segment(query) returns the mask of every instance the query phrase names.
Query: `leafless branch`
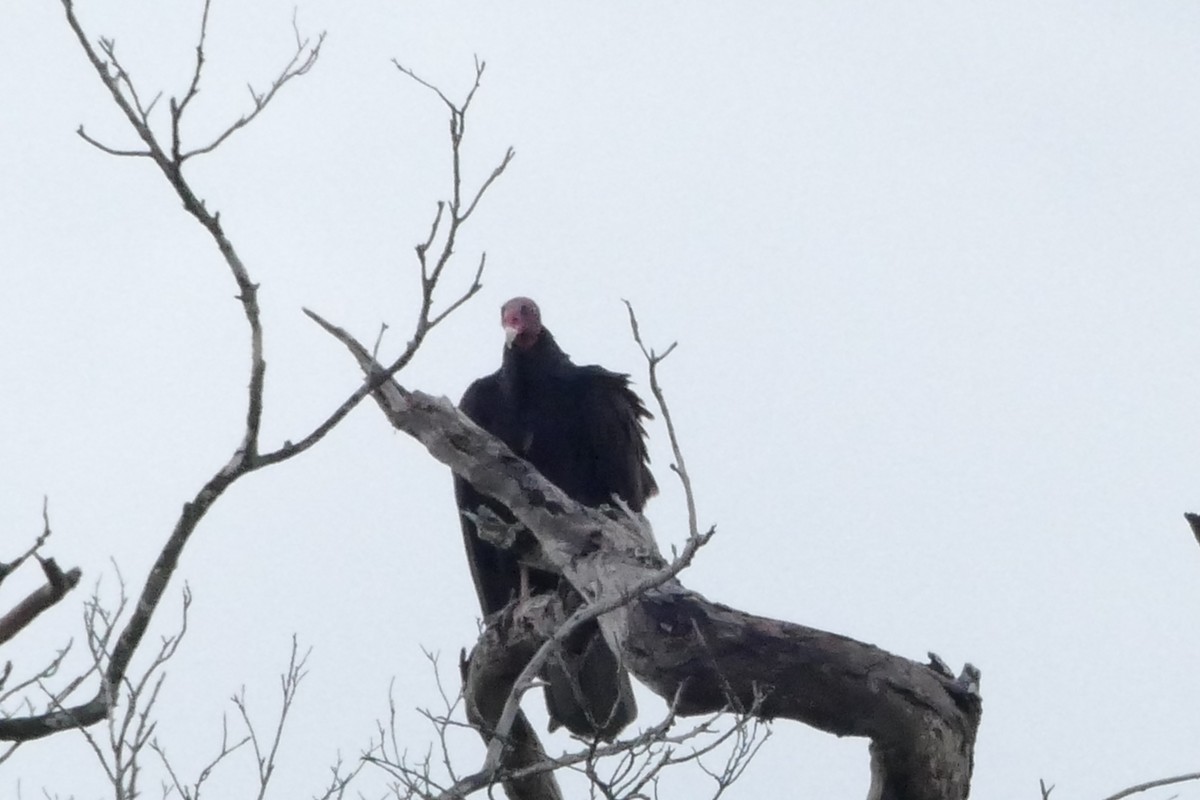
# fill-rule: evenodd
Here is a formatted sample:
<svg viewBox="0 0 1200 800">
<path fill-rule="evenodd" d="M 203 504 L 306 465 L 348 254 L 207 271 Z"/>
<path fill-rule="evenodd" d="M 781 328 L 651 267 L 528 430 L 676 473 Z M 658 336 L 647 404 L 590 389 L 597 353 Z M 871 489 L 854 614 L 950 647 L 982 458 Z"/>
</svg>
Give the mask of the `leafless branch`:
<svg viewBox="0 0 1200 800">
<path fill-rule="evenodd" d="M 205 59 L 204 49 L 207 33 L 210 10 L 211 0 L 205 0 L 204 2 L 196 51 L 196 60 L 190 84 L 184 93 L 183 99 L 174 104 L 173 118 L 178 119 L 182 117 L 188 105 L 198 92 L 201 74 Z M 178 154 L 179 148 L 179 139 L 177 126 L 173 130 L 173 152 Z"/>
<path fill-rule="evenodd" d="M 435 291 L 439 286 L 455 252 L 456 239 L 471 212 L 494 182 L 505 170 L 516 152 L 510 147 L 499 164 L 472 194 L 473 199 L 465 214 L 461 206 L 462 185 L 461 168 L 462 136 L 469 103 L 480 83 L 484 65 L 477 60 L 475 82 L 465 101 L 457 105 L 432 84 L 396 62 L 398 69 L 421 85 L 434 91 L 450 111 L 452 171 L 450 185 L 452 200 L 437 202 L 427 238 L 415 246 L 420 278 L 420 301 L 411 336 L 401 354 L 385 366 L 380 366 L 378 373 L 367 376 L 359 387 L 331 414 L 303 438 L 287 442 L 277 450 L 257 456 L 255 466 L 260 467 L 281 461 L 303 452 L 317 443 L 363 400 L 408 364 L 431 331 L 482 289 L 481 279 L 486 263 L 486 253 L 481 255 L 470 283 L 440 311 L 434 311 Z M 314 313 L 305 308 L 305 313 L 316 318 Z"/>
<path fill-rule="evenodd" d="M 297 31 L 296 49 L 288 63 L 273 80 L 265 92 L 260 93 L 248 86 L 254 108 L 232 123 L 209 143 L 180 154 L 179 149 L 175 149 L 176 159 L 181 164 L 192 157 L 212 152 L 236 132 L 251 123 L 267 106 L 286 83 L 307 73 L 315 64 L 326 36 L 325 32 L 319 33 L 314 44 L 310 38 L 301 38 Z M 184 112 L 183 102 L 176 106 L 172 100 L 172 116 L 176 147 L 178 147 L 178 123 Z M 199 58 L 194 80 L 198 81 L 200 64 Z M 192 97 L 193 92 L 185 96 L 184 103 Z M 207 2 L 204 15 L 207 19 Z M 295 18 L 292 25 L 295 29 Z"/>
<path fill-rule="evenodd" d="M 464 222 L 471 216 L 484 194 L 501 175 L 515 156 L 515 150 L 510 147 L 506 151 L 499 165 L 494 169 L 480 186 L 472 198 L 466 209 L 459 215 L 459 221 Z"/>
<path fill-rule="evenodd" d="M 608 744 L 578 740 L 584 747 L 514 770 L 501 769 L 490 775 L 482 770 L 456 780 L 448 766 L 450 747 L 446 734 L 452 729 L 471 727 L 466 723 L 453 718 L 462 706 L 462 697 L 442 694 L 443 712 L 437 714 L 424 710 L 420 711 L 434 728 L 442 763 L 442 774 L 435 774 L 432 748 L 413 760 L 397 745 L 395 698 L 389 690 L 390 722 L 378 724 L 378 739 L 363 757 L 364 761 L 382 769 L 397 780 L 396 797 L 441 800 L 465 797 L 501 783 L 566 769 L 586 776 L 601 796 L 624 800 L 646 796 L 643 790 L 667 768 L 694 762 L 717 783 L 714 799 L 739 776 L 768 734 L 751 714 L 737 715 L 725 731 L 719 723 L 726 714 L 712 715 L 681 730 L 675 730 L 678 723 L 673 703 L 661 720 L 632 737 Z M 718 770 L 706 768 L 703 759 L 730 744 L 730 748 Z"/>
<path fill-rule="evenodd" d="M 31 676 L 21 679 L 11 687 L 7 687 L 0 695 L 0 707 L 15 697 L 20 696 L 27 689 L 32 686 L 38 685 L 56 675 L 63 661 L 73 646 L 73 639 L 55 654 L 48 663 L 40 668 Z M 13 666 L 11 662 L 6 662 L 3 672 L 4 681 L 6 685 L 13 672 Z M 26 700 L 24 704 L 26 708 L 31 708 L 31 702 Z M 13 716 L 9 712 L 3 716 Z"/>
<path fill-rule="evenodd" d="M 64 573 L 53 559 L 43 559 L 38 557 L 46 578 L 46 584 L 30 594 L 0 619 L 0 644 L 8 641 L 44 611 L 54 605 L 76 586 L 81 576 L 81 571 L 76 567 Z"/>
<path fill-rule="evenodd" d="M 632 335 L 647 362 L 650 386 L 664 420 L 675 461 L 670 467 L 678 476 L 684 491 L 688 517 L 689 539 L 700 536 L 695 498 L 680 444 L 671 414 L 657 376 L 658 367 L 675 349 L 678 343 L 674 342 L 660 354 L 646 347 L 641 336 L 638 321 L 632 305 L 628 300 L 623 300 L 628 311 Z"/>
<path fill-rule="evenodd" d="M 185 587 L 180 623 L 174 634 L 163 637 L 159 648 L 137 680 L 126 677 L 114 692 L 121 694 L 123 713 L 110 715 L 107 720 L 107 735 L 102 742 L 100 735 L 76 723 L 67 727 L 77 727 L 100 763 L 117 799 L 138 797 L 142 753 L 151 741 L 155 728 L 154 713 L 165 678 L 165 665 L 175 654 L 187 628 L 187 617 L 191 599 Z M 115 612 L 107 610 L 99 595 L 99 585 L 84 614 L 88 644 L 94 663 L 93 671 L 104 672 L 106 660 L 111 657 L 109 646 L 126 604 L 123 580 L 119 580 L 120 595 Z M 52 708 L 57 713 L 70 716 L 73 711 L 62 704 L 72 689 L 78 686 L 82 679 L 78 677 L 68 690 L 53 694 L 46 690 Z"/>
<path fill-rule="evenodd" d="M 1105 800 L 1119 800 L 1154 788 L 1186 782 L 1200 780 L 1200 772 L 1195 772 L 1149 781 L 1129 787 L 1103 799 Z M 1043 791 L 1043 797 L 1047 796 L 1048 792 Z"/>
<path fill-rule="evenodd" d="M 220 746 L 216 755 L 204 766 L 190 785 L 186 784 L 174 768 L 164 746 L 154 739 L 149 746 L 159 757 L 171 780 L 167 789 L 178 793 L 183 800 L 199 800 L 204 786 L 216 769 L 247 744 L 253 749 L 258 781 L 257 796 L 260 800 L 265 796 L 275 769 L 279 746 L 288 716 L 295 703 L 299 686 L 306 674 L 305 665 L 311 649 L 300 656 L 297 638 L 293 636 L 288 668 L 279 676 L 282 693 L 280 710 L 269 740 L 261 740 L 247 703 L 245 686 L 241 688 L 231 699 L 246 733 L 235 741 L 231 741 L 227 717 L 223 715 Z M 342 775 L 340 761 L 329 788 L 323 796 L 324 800 L 339 797 L 361 766 L 347 775 Z"/>
<path fill-rule="evenodd" d="M 9 562 L 0 562 L 0 583 L 30 558 L 34 556 L 50 537 L 52 532 L 50 526 L 48 511 L 48 498 L 44 497 L 42 510 L 43 524 L 43 530 L 35 539 L 32 545 L 23 553 Z"/>
<path fill-rule="evenodd" d="M 158 756 L 171 781 L 171 787 L 185 800 L 199 800 L 204 785 L 219 765 L 251 740 L 249 735 L 244 736 L 236 742 L 230 743 L 227 717 L 222 714 L 222 733 L 220 747 L 216 755 L 203 767 L 190 787 L 184 784 L 174 767 L 163 746 L 155 739 L 151 740 L 150 747 Z"/>
<path fill-rule="evenodd" d="M 36 558 L 42 568 L 46 583 L 28 595 L 8 612 L 0 617 L 0 645 L 9 640 L 26 627 L 40 614 L 58 602 L 77 585 L 82 572 L 76 567 L 64 572 L 52 558 L 42 558 L 37 552 L 51 534 L 48 512 L 48 501 L 43 498 L 43 529 L 30 548 L 11 562 L 0 564 L 0 582 L 30 558 Z"/>
<path fill-rule="evenodd" d="M 393 58 L 392 62 L 398 70 L 413 80 L 436 94 L 453 114 L 462 114 L 462 108 L 449 99 L 436 85 L 419 76 L 416 72 L 400 63 L 398 59 Z M 469 100 L 482 75 L 482 70 L 477 66 L 475 83 L 471 93 L 468 97 Z"/>
<path fill-rule="evenodd" d="M 122 65 L 116 53 L 116 40 L 101 37 L 97 43 L 100 50 L 108 60 L 112 69 L 108 73 L 117 87 L 128 100 L 131 112 L 136 112 L 137 119 L 143 124 L 148 124 L 150 112 L 158 99 L 157 95 L 148 107 L 142 103 L 137 89 L 130 75 Z"/>
<path fill-rule="evenodd" d="M 87 143 L 107 154 L 122 157 L 151 157 L 154 155 L 148 150 L 132 150 L 116 148 L 105 144 L 96 139 L 86 132 L 85 127 L 81 125 L 76 130 L 77 134 Z"/>
<path fill-rule="evenodd" d="M 237 709 L 246 728 L 255 757 L 259 783 L 258 799 L 262 800 L 265 795 L 271 778 L 275 769 L 275 762 L 288 714 L 294 704 L 299 685 L 307 673 L 305 667 L 312 648 L 299 656 L 297 637 L 293 634 L 291 652 L 287 671 L 280 676 L 281 700 L 280 711 L 273 734 L 268 742 L 261 742 L 250 717 L 247 707 L 244 686 L 241 691 L 233 696 L 232 701 Z"/>
<path fill-rule="evenodd" d="M 443 767 L 452 781 L 457 781 L 458 777 L 453 766 L 449 745 L 446 736 L 446 731 L 455 724 L 452 719 L 460 707 L 463 699 L 461 691 L 456 693 L 452 696 L 445 688 L 438 665 L 437 656 L 422 648 L 422 651 L 432 667 L 438 694 L 443 704 L 444 712 L 441 716 L 435 716 L 423 709 L 422 714 L 433 723 L 438 733 L 439 743 Z"/>
<path fill-rule="evenodd" d="M 484 265 L 482 257 L 474 279 L 466 293 L 445 310 L 431 318 L 432 292 L 454 252 L 454 245 L 460 228 L 468 219 L 483 196 L 505 170 L 515 155 L 515 151 L 510 147 L 497 165 L 472 195 L 472 199 L 464 211 L 462 197 L 461 156 L 468 109 L 472 100 L 480 86 L 486 65 L 477 58 L 475 62 L 475 79 L 462 104 L 455 104 L 437 87 L 397 61 L 392 61 L 401 72 L 435 93 L 447 107 L 450 113 L 449 125 L 451 144 L 451 200 L 444 204 L 439 202 L 428 238 L 416 247 L 424 299 L 416 327 L 419 334 L 434 326 L 481 288 L 479 281 Z M 449 212 L 443 242 L 431 269 L 428 260 L 428 253 L 438 236 L 444 210 Z"/>
<path fill-rule="evenodd" d="M 358 759 L 353 768 L 346 770 L 343 760 L 339 752 L 336 762 L 330 769 L 330 781 L 322 793 L 314 796 L 314 800 L 343 800 L 350 785 L 361 773 L 368 763 L 365 759 Z"/>
</svg>

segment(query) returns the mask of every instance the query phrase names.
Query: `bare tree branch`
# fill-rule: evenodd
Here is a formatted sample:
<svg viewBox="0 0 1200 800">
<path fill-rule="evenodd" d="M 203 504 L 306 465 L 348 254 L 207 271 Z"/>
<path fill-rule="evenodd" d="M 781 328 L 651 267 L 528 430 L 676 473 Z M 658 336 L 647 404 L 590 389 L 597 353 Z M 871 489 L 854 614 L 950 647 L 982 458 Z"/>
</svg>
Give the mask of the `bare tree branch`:
<svg viewBox="0 0 1200 800">
<path fill-rule="evenodd" d="M 171 780 L 171 786 L 185 800 L 199 800 L 203 786 L 222 762 L 250 741 L 250 735 L 244 736 L 236 742 L 230 743 L 227 717 L 222 714 L 222 733 L 220 747 L 217 754 L 200 770 L 195 781 L 190 787 L 185 785 L 177 773 L 163 746 L 155 739 L 151 741 L 149 746 L 159 757 Z"/>
<path fill-rule="evenodd" d="M 552 775 L 561 770 L 571 770 L 587 778 L 601 796 L 628 800 L 647 796 L 642 789 L 666 769 L 695 761 L 718 784 L 713 797 L 720 795 L 722 780 L 731 784 L 768 735 L 751 715 L 738 715 L 723 732 L 717 714 L 680 730 L 673 702 L 662 719 L 631 737 L 612 743 L 576 740 L 583 747 L 551 758 L 539 746 L 536 759 L 528 752 L 524 758 L 507 761 L 493 775 L 481 770 L 458 779 L 450 762 L 449 731 L 486 723 L 473 720 L 467 700 L 469 726 L 453 718 L 464 705 L 463 693 L 453 697 L 444 691 L 435 659 L 427 654 L 433 664 L 443 707 L 442 713 L 419 710 L 434 728 L 440 758 L 428 750 L 413 761 L 397 742 L 395 697 L 389 690 L 390 723 L 379 723 L 378 737 L 363 757 L 364 761 L 385 771 L 397 781 L 392 793 L 397 797 L 442 800 L 462 798 L 502 783 L 510 798 L 525 800 L 546 800 L 562 796 Z M 528 660 L 528 655 L 545 637 L 519 620 L 538 617 L 540 612 L 534 608 L 541 600 L 529 598 L 530 615 L 519 611 L 505 615 L 503 624 L 486 628 L 478 647 L 496 648 L 479 659 L 486 669 L 520 669 Z M 719 767 L 710 770 L 702 761 L 727 745 L 731 747 Z M 441 774 L 436 774 L 435 758 L 441 761 Z M 515 732 L 510 739 L 520 740 L 521 734 Z"/>
<path fill-rule="evenodd" d="M 86 132 L 85 128 L 82 125 L 77 128 L 76 132 L 84 141 L 105 153 L 110 155 L 122 157 L 151 157 L 154 155 L 148 150 L 131 150 L 115 148 L 105 144 L 94 138 Z"/>
<path fill-rule="evenodd" d="M 64 573 L 53 559 L 38 558 L 46 578 L 46 584 L 31 593 L 0 619 L 0 645 L 9 640 L 34 620 L 38 615 L 58 602 L 72 589 L 78 584 L 82 572 L 76 567 Z"/>
<path fill-rule="evenodd" d="M 253 110 L 239 118 L 207 144 L 180 154 L 178 150 L 178 122 L 182 117 L 184 108 L 182 103 L 176 106 L 172 100 L 172 117 L 175 134 L 175 159 L 181 164 L 188 159 L 211 152 L 225 142 L 229 137 L 249 124 L 261 113 L 274 98 L 279 90 L 291 79 L 304 75 L 314 66 L 319 56 L 326 34 L 322 31 L 314 44 L 310 39 L 297 37 L 297 47 L 292 57 L 265 92 L 259 94 L 252 87 L 248 87 L 253 103 Z M 196 76 L 198 81 L 200 64 L 198 60 Z M 185 97 L 185 103 L 195 93 L 193 92 Z"/>
<path fill-rule="evenodd" d="M 43 530 L 35 539 L 33 543 L 26 551 L 10 562 L 0 562 L 0 583 L 37 552 L 51 536 L 51 531 L 48 513 L 48 498 L 43 497 L 42 515 L 43 519 Z"/>
<path fill-rule="evenodd" d="M 482 77 L 483 65 L 477 61 L 475 83 L 465 102 L 458 106 L 442 92 L 397 63 L 402 72 L 428 88 L 432 88 L 450 110 L 452 131 L 461 132 L 451 137 L 451 193 L 454 199 L 448 203 L 438 201 L 428 237 L 415 248 L 420 274 L 420 301 L 411 336 L 403 352 L 376 375 L 370 376 L 329 416 L 307 435 L 294 443 L 288 442 L 275 451 L 259 455 L 255 460 L 256 467 L 266 466 L 287 459 L 308 449 L 318 442 L 366 397 L 376 390 L 381 383 L 407 366 L 430 332 L 482 289 L 481 277 L 486 265 L 486 253 L 482 254 L 470 284 L 441 311 L 434 313 L 435 293 L 455 252 L 456 238 L 467 218 L 460 212 L 462 130 L 470 100 Z M 507 167 L 515 153 L 510 147 L 500 163 L 474 193 L 473 207 Z M 430 253 L 438 242 L 440 233 L 440 242 L 430 268 Z M 444 218 L 446 229 L 441 231 Z"/>
<path fill-rule="evenodd" d="M 199 33 L 196 48 L 196 60 L 190 84 L 184 93 L 183 99 L 177 103 L 173 103 L 172 117 L 175 122 L 182 118 L 187 106 L 198 93 L 201 74 L 205 59 L 204 47 L 207 35 L 208 24 L 211 4 L 211 0 L 204 0 Z M 172 151 L 178 159 L 180 144 L 178 125 L 173 125 L 172 136 L 173 144 Z"/>
<path fill-rule="evenodd" d="M 187 619 L 191 596 L 185 587 L 180 623 L 174 634 L 163 637 L 158 650 L 138 679 L 123 678 L 120 687 L 114 690 L 114 696 L 120 694 L 124 702 L 123 713 L 108 715 L 105 740 L 101 741 L 101 734 L 81 727 L 80 732 L 97 758 L 117 799 L 136 798 L 140 793 L 141 755 L 151 741 L 156 725 L 154 717 L 160 692 L 165 680 L 165 665 L 175 655 L 187 628 Z M 120 595 L 117 613 L 107 612 L 99 596 L 99 589 L 90 601 L 85 620 L 95 671 L 104 671 L 104 662 L 111 656 L 108 647 L 126 604 L 124 581 L 119 580 Z M 68 715 L 71 711 L 62 707 L 67 693 L 50 694 L 51 707 Z"/>
<path fill-rule="evenodd" d="M 47 499 L 43 497 L 43 529 L 30 548 L 11 562 L 0 564 L 0 583 L 30 558 L 36 558 L 42 568 L 46 583 L 28 595 L 8 612 L 0 617 L 0 644 L 5 643 L 30 624 L 40 614 L 61 600 L 80 580 L 81 572 L 77 567 L 64 572 L 52 558 L 42 558 L 37 552 L 51 535 Z M 0 681 L 1 689 L 4 681 Z"/>
<path fill-rule="evenodd" d="M 255 757 L 259 783 L 258 800 L 264 797 L 275 768 L 275 762 L 288 714 L 294 704 L 299 685 L 307 673 L 305 667 L 312 648 L 299 656 L 297 637 L 293 634 L 291 652 L 287 670 L 280 678 L 281 693 L 282 697 L 280 711 L 272 738 L 265 747 L 260 741 L 247 709 L 244 688 L 232 697 L 232 701 L 238 710 L 246 728 Z"/>
<path fill-rule="evenodd" d="M 685 494 L 687 513 L 689 537 L 694 538 L 699 536 L 698 518 L 694 494 L 673 420 L 665 396 L 659 383 L 657 371 L 658 367 L 676 348 L 678 343 L 674 342 L 658 355 L 652 348 L 648 349 L 642 339 L 637 318 L 632 305 L 628 300 L 622 300 L 627 307 L 632 335 L 647 363 L 650 387 L 663 418 L 675 461 L 671 466 L 672 471 L 678 476 Z"/>
<path fill-rule="evenodd" d="M 1158 779 L 1131 786 L 1103 799 L 1105 800 L 1119 800 L 1154 788 L 1186 782 L 1200 780 L 1200 772 L 1196 772 Z M 1048 796 L 1048 792 L 1044 791 L 1044 796 Z"/>
</svg>

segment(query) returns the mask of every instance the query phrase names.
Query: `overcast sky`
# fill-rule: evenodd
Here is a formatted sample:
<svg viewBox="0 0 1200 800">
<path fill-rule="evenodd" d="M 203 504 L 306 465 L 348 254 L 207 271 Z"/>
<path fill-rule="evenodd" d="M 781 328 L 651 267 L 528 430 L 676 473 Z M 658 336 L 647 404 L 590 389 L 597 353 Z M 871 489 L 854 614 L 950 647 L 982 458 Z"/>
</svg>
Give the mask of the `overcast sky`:
<svg viewBox="0 0 1200 800">
<path fill-rule="evenodd" d="M 303 31 L 330 33 L 319 64 L 252 124 L 188 172 L 261 285 L 269 374 L 263 437 L 270 445 L 301 437 L 357 385 L 356 369 L 343 349 L 300 314 L 307 305 L 368 340 L 388 321 L 385 355 L 402 349 L 418 301 L 412 250 L 448 189 L 445 109 L 389 63 L 393 56 L 458 97 L 469 87 L 474 53 L 489 63 L 468 127 L 467 180 L 481 179 L 511 144 L 518 155 L 470 224 L 442 298 L 464 285 L 482 249 L 489 255 L 484 292 L 439 330 L 400 380 L 456 399 L 470 381 L 499 365 L 499 303 L 527 293 L 574 360 L 631 372 L 645 392 L 644 371 L 619 299 L 635 303 L 651 344 L 681 343 L 662 373 L 699 495 L 700 520 L 720 533 L 683 580 L 715 601 L 852 636 L 919 661 L 930 651 L 981 667 L 984 704 L 972 797 L 1036 798 L 1039 777 L 1058 785 L 1055 799 L 1102 797 L 1139 780 L 1200 769 L 1200 552 L 1181 515 L 1200 508 L 1200 6 L 1188 2 L 836 3 L 436 3 L 306 0 L 297 13 Z M 39 532 L 42 495 L 48 495 L 55 535 L 46 552 L 84 571 L 84 585 L 3 653 L 26 672 L 81 628 L 82 603 L 95 580 L 111 599 L 117 565 L 135 593 L 185 501 L 228 459 L 242 434 L 249 340 L 232 281 L 216 250 L 148 162 L 104 156 L 74 135 L 78 125 L 117 147 L 136 142 L 69 32 L 58 2 L 39 0 L 0 11 L 0 276 L 0 376 L 0 558 L 12 558 Z M 266 724 L 293 632 L 314 654 L 284 745 L 275 797 L 308 797 L 338 752 L 354 758 L 385 714 L 388 681 L 396 675 L 402 739 L 421 752 L 433 733 L 412 709 L 435 704 L 436 689 L 420 648 L 438 651 L 453 685 L 459 649 L 475 641 L 477 606 L 461 546 L 448 472 L 365 404 L 313 451 L 237 483 L 199 527 L 153 633 L 171 632 L 185 579 L 195 594 L 189 632 L 163 692 L 159 738 L 187 774 L 214 754 L 228 697 L 242 685 Z M 187 134 L 200 141 L 240 114 L 290 54 L 292 2 L 214 0 L 205 80 Z M 79 0 L 90 34 L 111 36 L 145 96 L 181 94 L 191 67 L 200 3 Z M 731 797 L 865 797 L 868 782 L 866 742 L 832 738 L 783 721 Z M 103 797 L 102 774 L 77 736 L 30 744 L 0 768 L 0 795 Z M 647 509 L 661 544 L 680 543 L 687 525 L 661 425 L 652 426 L 652 453 L 665 493 Z M 31 573 L 2 587 L 5 609 L 35 584 Z M 249 786 L 246 766 L 231 769 L 217 797 Z M 644 694 L 642 722 L 653 723 L 663 706 Z M 693 774 L 671 796 L 695 796 L 703 782 Z"/>
</svg>

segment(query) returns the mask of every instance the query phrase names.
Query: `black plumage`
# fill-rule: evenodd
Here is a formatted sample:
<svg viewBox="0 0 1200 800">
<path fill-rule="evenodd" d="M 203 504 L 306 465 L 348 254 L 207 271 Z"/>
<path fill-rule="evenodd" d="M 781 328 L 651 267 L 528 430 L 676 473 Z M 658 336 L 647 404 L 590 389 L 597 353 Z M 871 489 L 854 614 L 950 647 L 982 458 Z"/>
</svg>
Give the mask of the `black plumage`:
<svg viewBox="0 0 1200 800">
<path fill-rule="evenodd" d="M 477 424 L 499 438 L 575 501 L 591 506 L 614 504 L 614 494 L 639 513 L 658 488 L 649 470 L 643 421 L 651 416 L 637 395 L 630 389 L 628 376 L 596 366 L 575 366 L 541 322 L 540 311 L 531 299 L 518 297 L 501 308 L 501 319 L 507 338 L 501 369 L 470 384 L 459 406 Z M 596 623 L 583 626 L 565 645 L 561 658 L 543 673 L 552 728 L 562 724 L 578 735 L 612 738 L 637 715 L 627 673 L 603 640 Z M 517 547 L 503 549 L 481 538 L 468 515 L 461 518 L 468 559 L 484 615 L 499 611 L 520 593 L 523 569 L 529 593 L 561 591 L 569 607 L 582 601 L 557 574 L 528 565 L 532 536 L 518 537 Z M 459 510 L 474 514 L 485 506 L 507 522 L 514 521 L 510 512 L 456 476 L 455 489 Z"/>
</svg>

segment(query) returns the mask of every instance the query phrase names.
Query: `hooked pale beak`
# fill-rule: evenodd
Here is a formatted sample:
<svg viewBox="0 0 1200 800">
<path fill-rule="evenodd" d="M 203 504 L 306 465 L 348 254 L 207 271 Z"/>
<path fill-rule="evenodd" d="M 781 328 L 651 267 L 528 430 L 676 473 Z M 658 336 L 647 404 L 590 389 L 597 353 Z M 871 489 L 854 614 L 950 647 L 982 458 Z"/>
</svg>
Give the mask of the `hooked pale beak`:
<svg viewBox="0 0 1200 800">
<path fill-rule="evenodd" d="M 510 348 L 519 333 L 518 327 L 506 325 L 503 328 L 505 335 L 505 345 Z"/>
</svg>

